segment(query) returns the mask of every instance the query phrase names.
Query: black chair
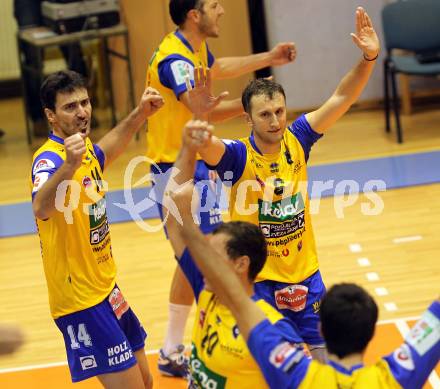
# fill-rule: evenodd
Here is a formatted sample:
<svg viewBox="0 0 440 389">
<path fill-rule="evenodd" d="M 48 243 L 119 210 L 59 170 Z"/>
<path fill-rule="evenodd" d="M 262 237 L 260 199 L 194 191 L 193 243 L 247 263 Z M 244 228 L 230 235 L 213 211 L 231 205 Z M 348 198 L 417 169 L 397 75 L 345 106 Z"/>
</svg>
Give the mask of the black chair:
<svg viewBox="0 0 440 389">
<path fill-rule="evenodd" d="M 402 74 L 432 77 L 440 75 L 440 0 L 409 0 L 395 2 L 385 6 L 382 11 L 383 28 L 387 55 L 384 61 L 384 92 L 386 131 L 390 133 L 390 105 L 389 84 L 391 80 L 393 107 L 397 130 L 397 139 L 399 143 L 403 143 L 402 131 L 399 114 L 398 97 L 396 83 L 396 74 Z M 395 48 L 411 52 L 407 55 L 392 53 Z"/>
</svg>

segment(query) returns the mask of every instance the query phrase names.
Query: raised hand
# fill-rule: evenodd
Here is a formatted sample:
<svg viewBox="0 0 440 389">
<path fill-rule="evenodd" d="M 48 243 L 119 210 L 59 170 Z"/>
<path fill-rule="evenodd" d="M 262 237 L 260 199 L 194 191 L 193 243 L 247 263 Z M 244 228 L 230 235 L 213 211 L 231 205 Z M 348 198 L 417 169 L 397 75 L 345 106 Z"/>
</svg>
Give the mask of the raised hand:
<svg viewBox="0 0 440 389">
<path fill-rule="evenodd" d="M 283 42 L 278 44 L 270 51 L 271 59 L 271 66 L 280 66 L 294 61 L 296 57 L 296 48 L 294 42 Z"/>
<path fill-rule="evenodd" d="M 64 140 L 64 144 L 66 153 L 66 159 L 65 163 L 74 171 L 75 171 L 80 167 L 82 160 L 83 155 L 86 153 L 86 147 L 84 138 L 87 136 L 81 133 L 77 133 L 68 137 Z"/>
<path fill-rule="evenodd" d="M 163 98 L 157 90 L 151 87 L 147 87 L 144 92 L 139 103 L 138 108 L 142 113 L 144 117 L 148 117 L 152 115 L 160 109 L 164 104 Z"/>
<path fill-rule="evenodd" d="M 211 75 L 209 69 L 204 70 L 203 67 L 196 67 L 194 70 L 194 89 L 192 87 L 188 76 L 186 82 L 190 109 L 196 117 L 201 117 L 210 112 L 219 105 L 221 101 L 229 95 L 229 92 L 223 92 L 217 96 L 213 96 L 211 88 Z"/>
<path fill-rule="evenodd" d="M 354 42 L 362 51 L 364 55 L 365 59 L 370 60 L 376 58 L 380 50 L 380 43 L 376 33 L 374 29 L 370 18 L 366 12 L 362 7 L 358 7 L 356 11 L 356 34 L 351 33 L 352 38 Z"/>
</svg>

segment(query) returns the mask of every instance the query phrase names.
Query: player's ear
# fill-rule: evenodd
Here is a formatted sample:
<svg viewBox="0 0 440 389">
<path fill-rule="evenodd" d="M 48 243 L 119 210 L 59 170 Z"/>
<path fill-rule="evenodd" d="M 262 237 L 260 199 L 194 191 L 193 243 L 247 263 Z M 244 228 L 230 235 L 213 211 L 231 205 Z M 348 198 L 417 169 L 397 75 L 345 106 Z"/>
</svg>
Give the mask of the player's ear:
<svg viewBox="0 0 440 389">
<path fill-rule="evenodd" d="M 246 122 L 249 127 L 252 127 L 253 125 L 251 115 L 249 113 L 245 112 L 244 114 Z"/>
<path fill-rule="evenodd" d="M 200 11 L 196 9 L 191 9 L 187 14 L 187 19 L 185 20 L 190 20 L 194 22 L 194 23 L 198 23 L 200 20 L 201 14 L 200 16 Z"/>
<path fill-rule="evenodd" d="M 55 112 L 52 110 L 48 108 L 46 108 L 45 107 L 44 112 L 49 123 L 51 126 L 55 121 Z"/>
<path fill-rule="evenodd" d="M 234 267 L 236 272 L 240 274 L 244 274 L 247 276 L 249 271 L 250 261 L 249 257 L 245 255 L 246 256 L 241 256 L 235 259 L 234 262 Z"/>
</svg>

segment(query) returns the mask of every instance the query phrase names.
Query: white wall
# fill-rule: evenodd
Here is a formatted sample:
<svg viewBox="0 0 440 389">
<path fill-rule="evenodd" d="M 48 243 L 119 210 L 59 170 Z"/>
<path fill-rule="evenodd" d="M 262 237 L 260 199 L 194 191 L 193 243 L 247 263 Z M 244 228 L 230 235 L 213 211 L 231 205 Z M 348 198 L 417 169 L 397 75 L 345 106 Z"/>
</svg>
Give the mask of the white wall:
<svg viewBox="0 0 440 389">
<path fill-rule="evenodd" d="M 284 86 L 287 96 L 287 106 L 292 109 L 300 109 L 318 106 L 330 96 L 343 76 L 358 60 L 361 56 L 360 51 L 351 40 L 350 33 L 355 31 L 355 11 L 357 6 L 362 6 L 366 9 L 372 20 L 380 39 L 382 39 L 382 32 L 380 12 L 387 0 L 265 0 L 266 20 L 270 47 L 281 41 L 292 41 L 296 43 L 298 56 L 294 64 L 274 69 L 275 80 Z M 385 54 L 383 49 L 373 75 L 360 100 L 382 98 L 382 59 Z"/>
</svg>

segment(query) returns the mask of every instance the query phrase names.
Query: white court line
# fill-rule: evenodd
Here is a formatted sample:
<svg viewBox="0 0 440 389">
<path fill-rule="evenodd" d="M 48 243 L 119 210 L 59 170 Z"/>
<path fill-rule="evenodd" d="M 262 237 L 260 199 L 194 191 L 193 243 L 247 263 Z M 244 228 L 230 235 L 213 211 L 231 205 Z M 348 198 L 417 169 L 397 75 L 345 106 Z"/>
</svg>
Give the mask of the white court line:
<svg viewBox="0 0 440 389">
<path fill-rule="evenodd" d="M 358 261 L 359 266 L 364 267 L 372 266 L 371 265 L 371 264 L 368 258 L 364 257 L 362 258 L 358 258 L 357 263 Z"/>
<path fill-rule="evenodd" d="M 402 320 L 403 319 L 398 319 L 395 323 L 397 327 L 403 338 L 405 338 L 408 333 L 409 333 L 410 329 L 410 328 L 406 321 Z M 428 379 L 429 382 L 433 388 L 440 388 L 440 379 L 436 371 L 434 370 L 433 370 Z"/>
<path fill-rule="evenodd" d="M 356 243 L 354 243 L 349 245 L 349 250 L 354 253 L 362 252 L 362 248 L 360 244 Z"/>
<path fill-rule="evenodd" d="M 368 281 L 378 281 L 379 279 L 379 275 L 375 272 L 368 272 L 370 273 L 366 273 L 366 277 Z"/>
<path fill-rule="evenodd" d="M 375 288 L 375 293 L 379 296 L 385 296 L 389 294 L 388 290 L 386 289 L 388 288 L 382 287 L 377 287 L 379 288 Z"/>
<path fill-rule="evenodd" d="M 410 236 L 397 238 L 393 239 L 393 243 L 397 244 L 401 243 L 405 243 L 410 242 L 417 241 L 422 239 L 422 236 L 418 235 L 414 235 L 416 236 Z"/>
<path fill-rule="evenodd" d="M 397 311 L 398 309 L 397 305 L 393 302 L 387 302 L 389 303 L 384 303 L 384 306 L 387 311 L 392 312 Z"/>
</svg>

